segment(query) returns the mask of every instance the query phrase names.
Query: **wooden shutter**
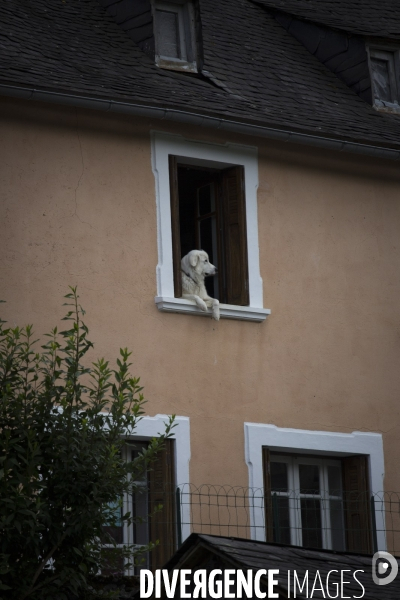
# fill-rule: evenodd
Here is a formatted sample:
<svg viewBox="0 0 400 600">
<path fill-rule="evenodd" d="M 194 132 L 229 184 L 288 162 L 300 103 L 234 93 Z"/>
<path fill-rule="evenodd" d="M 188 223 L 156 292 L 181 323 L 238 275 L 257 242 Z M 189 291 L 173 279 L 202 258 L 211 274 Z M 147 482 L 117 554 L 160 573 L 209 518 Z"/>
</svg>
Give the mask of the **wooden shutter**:
<svg viewBox="0 0 400 600">
<path fill-rule="evenodd" d="M 273 519 L 272 498 L 271 489 L 270 466 L 270 451 L 268 447 L 263 447 L 262 450 L 263 467 L 264 489 L 264 500 L 265 518 L 266 540 L 268 542 L 273 542 Z"/>
<path fill-rule="evenodd" d="M 175 297 L 182 297 L 181 267 L 181 254 L 180 231 L 179 202 L 178 179 L 177 157 L 169 155 L 169 167 L 170 189 L 171 213 L 172 248 L 173 252 L 173 263 L 174 291 Z"/>
<path fill-rule="evenodd" d="M 151 553 L 151 567 L 153 570 L 162 567 L 173 554 L 176 549 L 176 541 L 175 494 L 174 471 L 174 442 L 171 440 L 166 440 L 165 447 L 158 455 L 149 473 L 149 502 L 150 524 L 150 541 L 154 542 L 158 540 L 159 544 Z M 155 508 L 161 505 L 163 506 L 159 511 Z"/>
<path fill-rule="evenodd" d="M 371 517 L 370 510 L 370 495 L 368 471 L 368 461 L 366 456 L 353 456 L 342 459 L 343 475 L 344 501 L 345 528 L 346 534 L 346 549 L 350 551 L 364 553 L 372 553 Z"/>
<path fill-rule="evenodd" d="M 224 223 L 224 248 L 226 267 L 226 303 L 236 305 L 249 306 L 247 240 L 245 195 L 244 190 L 244 169 L 241 165 L 222 171 L 222 196 Z"/>
</svg>

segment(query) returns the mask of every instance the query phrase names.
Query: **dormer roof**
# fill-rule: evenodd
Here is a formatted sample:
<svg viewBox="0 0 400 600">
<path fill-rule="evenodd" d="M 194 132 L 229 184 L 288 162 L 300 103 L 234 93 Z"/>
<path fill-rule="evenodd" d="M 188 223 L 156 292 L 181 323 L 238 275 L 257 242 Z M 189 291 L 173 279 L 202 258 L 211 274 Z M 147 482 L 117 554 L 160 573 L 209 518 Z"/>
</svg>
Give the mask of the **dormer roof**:
<svg viewBox="0 0 400 600">
<path fill-rule="evenodd" d="M 254 0 L 262 6 L 277 10 L 317 23 L 359 35 L 379 37 L 395 40 L 400 40 L 400 9 L 393 0 L 348 0 Z"/>
</svg>

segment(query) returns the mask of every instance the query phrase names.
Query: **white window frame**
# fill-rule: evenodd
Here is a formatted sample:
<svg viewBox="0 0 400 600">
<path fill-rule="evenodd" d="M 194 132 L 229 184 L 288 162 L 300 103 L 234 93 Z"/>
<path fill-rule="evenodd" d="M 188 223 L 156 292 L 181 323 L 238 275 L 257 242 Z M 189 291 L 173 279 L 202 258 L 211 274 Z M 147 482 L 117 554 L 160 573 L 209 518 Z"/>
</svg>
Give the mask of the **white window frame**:
<svg viewBox="0 0 400 600">
<path fill-rule="evenodd" d="M 360 432 L 347 433 L 281 428 L 271 424 L 251 423 L 244 423 L 245 447 L 245 460 L 248 467 L 249 479 L 249 486 L 253 489 L 254 497 L 254 505 L 250 511 L 251 531 L 252 539 L 265 541 L 264 487 L 263 474 L 262 448 L 266 446 L 273 452 L 284 452 L 317 455 L 324 455 L 334 458 L 340 458 L 353 455 L 366 455 L 369 460 L 370 490 L 371 494 L 375 494 L 384 490 L 384 463 L 383 440 L 382 435 L 378 433 Z M 384 511 L 375 511 L 378 550 L 386 550 L 385 523 Z"/>
<path fill-rule="evenodd" d="M 194 9 L 191 0 L 169 0 L 164 2 L 163 0 L 156 0 L 153 4 L 155 45 L 155 57 L 156 65 L 162 68 L 176 70 L 191 72 L 197 72 L 196 45 L 194 13 Z M 157 29 L 157 17 L 156 12 L 163 9 L 178 14 L 179 37 L 182 55 L 182 58 L 171 57 L 159 54 L 158 50 Z"/>
<path fill-rule="evenodd" d="M 180 313 L 211 317 L 211 312 L 205 313 L 199 309 L 193 301 L 174 297 L 173 262 L 169 168 L 168 155 L 179 156 L 179 164 L 190 164 L 207 167 L 224 168 L 236 165 L 243 165 L 245 174 L 246 216 L 250 306 L 239 306 L 220 304 L 221 318 L 245 320 L 260 322 L 265 320 L 271 311 L 263 307 L 263 284 L 260 272 L 258 234 L 257 203 L 258 173 L 258 156 L 256 147 L 236 144 L 219 145 L 188 140 L 179 135 L 174 135 L 153 131 L 151 135 L 152 164 L 156 188 L 158 253 L 157 278 L 157 295 L 154 300 L 160 311 Z"/>
<path fill-rule="evenodd" d="M 289 498 L 289 512 L 291 545 L 303 546 L 302 533 L 302 527 L 300 502 L 301 498 L 314 498 L 320 500 L 321 504 L 321 527 L 322 547 L 325 549 L 332 549 L 330 514 L 330 500 L 338 500 L 342 501 L 342 496 L 334 496 L 329 494 L 328 473 L 328 466 L 342 467 L 340 460 L 327 457 L 316 456 L 278 455 L 272 454 L 270 457 L 270 462 L 286 463 L 287 467 L 288 483 L 288 492 L 272 490 L 271 493 L 275 494 L 279 497 L 285 497 Z M 319 469 L 319 494 L 306 494 L 300 492 L 300 488 L 299 465 L 317 465 Z"/>
<path fill-rule="evenodd" d="M 179 487 L 190 482 L 189 469 L 189 465 L 191 456 L 190 441 L 190 421 L 188 417 L 180 416 L 176 416 L 175 421 L 176 425 L 173 429 L 171 438 L 175 443 L 175 450 L 174 454 L 175 458 L 175 475 L 176 487 Z M 135 429 L 134 435 L 125 437 L 130 444 L 137 442 L 148 442 L 153 438 L 161 435 L 169 418 L 167 415 L 159 414 L 153 417 L 145 416 L 138 423 Z M 190 507 L 188 503 L 181 506 L 181 517 L 182 523 L 181 527 L 182 543 L 190 534 Z M 123 528 L 123 545 L 133 545 L 133 527 L 124 523 Z M 124 514 L 132 510 L 132 499 L 130 494 L 124 494 L 122 510 Z M 126 569 L 126 575 L 134 575 L 134 569 Z M 129 448 L 125 447 L 125 458 L 128 459 L 128 454 Z"/>
<path fill-rule="evenodd" d="M 375 45 L 367 47 L 371 84 L 371 89 L 373 105 L 376 109 L 391 112 L 400 112 L 400 49 L 396 47 L 380 45 Z M 392 102 L 384 101 L 374 95 L 373 70 L 371 63 L 372 58 L 387 60 L 390 65 L 391 81 L 390 81 L 392 92 L 394 97 Z"/>
</svg>

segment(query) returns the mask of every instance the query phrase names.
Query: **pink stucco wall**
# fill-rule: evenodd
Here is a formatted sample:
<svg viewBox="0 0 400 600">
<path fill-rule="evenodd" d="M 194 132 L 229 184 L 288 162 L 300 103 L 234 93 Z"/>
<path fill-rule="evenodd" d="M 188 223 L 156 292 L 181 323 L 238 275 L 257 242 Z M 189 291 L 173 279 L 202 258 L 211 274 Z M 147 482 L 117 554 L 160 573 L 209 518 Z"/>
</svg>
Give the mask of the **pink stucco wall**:
<svg viewBox="0 0 400 600">
<path fill-rule="evenodd" d="M 95 346 L 94 356 L 116 357 L 120 346 L 131 347 L 135 374 L 141 375 L 150 414 L 175 413 L 191 417 L 191 481 L 247 485 L 248 476 L 244 458 L 243 421 L 277 424 L 283 427 L 346 432 L 357 430 L 384 433 L 386 488 L 400 491 L 400 478 L 397 467 L 399 451 L 400 325 L 400 199 L 400 174 L 398 165 L 352 155 L 330 153 L 239 136 L 222 136 L 208 130 L 41 104 L 3 100 L 1 114 L 0 297 L 8 301 L 1 313 L 10 323 L 34 323 L 37 334 L 47 332 L 63 316 L 62 297 L 70 284 L 78 286 Z M 189 138 L 219 142 L 234 141 L 259 147 L 259 177 L 258 206 L 261 274 L 264 282 L 264 305 L 273 311 L 267 321 L 260 324 L 159 313 L 153 300 L 156 292 L 157 238 L 155 187 L 150 158 L 150 129 L 179 132 Z"/>
</svg>

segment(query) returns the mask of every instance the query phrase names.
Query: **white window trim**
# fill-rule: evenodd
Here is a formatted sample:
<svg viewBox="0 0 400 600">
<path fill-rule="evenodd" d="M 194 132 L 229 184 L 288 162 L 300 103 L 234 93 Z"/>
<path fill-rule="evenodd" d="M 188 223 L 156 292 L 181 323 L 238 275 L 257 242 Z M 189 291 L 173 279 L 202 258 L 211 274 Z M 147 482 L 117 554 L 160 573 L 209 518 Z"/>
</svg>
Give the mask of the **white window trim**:
<svg viewBox="0 0 400 600">
<path fill-rule="evenodd" d="M 265 541 L 263 497 L 263 478 L 262 447 L 267 446 L 272 450 L 278 452 L 299 452 L 311 454 L 320 454 L 338 458 L 351 455 L 365 455 L 369 456 L 371 494 L 383 491 L 384 487 L 384 456 L 382 435 L 377 433 L 363 432 L 354 432 L 350 434 L 336 432 L 316 431 L 282 428 L 270 424 L 244 423 L 245 447 L 245 459 L 249 473 L 249 487 L 260 491 L 259 495 L 255 492 L 254 506 L 250 514 L 252 539 Z M 376 519 L 378 550 L 386 550 L 385 525 L 385 517 L 383 511 L 376 511 Z M 255 502 L 259 496 L 259 503 Z"/>
<path fill-rule="evenodd" d="M 260 273 L 259 256 L 257 208 L 258 168 L 257 147 L 234 144 L 220 145 L 186 140 L 182 136 L 153 131 L 151 135 L 152 165 L 156 186 L 158 255 L 157 276 L 157 295 L 154 299 L 159 310 L 164 311 L 198 315 L 211 317 L 211 312 L 205 313 L 198 308 L 193 301 L 174 297 L 172 238 L 168 154 L 190 159 L 192 164 L 198 160 L 198 164 L 213 163 L 222 163 L 221 166 L 242 165 L 245 171 L 245 184 L 249 285 L 250 306 L 220 305 L 221 318 L 248 320 L 259 322 L 265 320 L 271 311 L 263 307 L 263 283 Z"/>
<path fill-rule="evenodd" d="M 188 417 L 180 416 L 176 416 L 175 421 L 176 425 L 173 429 L 171 439 L 175 440 L 175 474 L 176 486 L 179 487 L 190 482 L 189 471 L 189 465 L 191 456 L 190 441 L 190 421 Z M 161 435 L 169 418 L 168 415 L 158 414 L 153 417 L 145 416 L 138 422 L 133 435 L 128 438 L 133 441 L 149 441 L 153 438 Z M 190 534 L 190 508 L 189 504 L 183 504 L 181 507 L 182 527 L 181 525 L 182 543 Z M 133 544 L 131 528 L 126 527 L 124 531 L 124 544 Z M 130 511 L 130 498 L 124 498 L 124 512 Z"/>
</svg>

